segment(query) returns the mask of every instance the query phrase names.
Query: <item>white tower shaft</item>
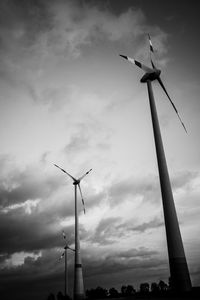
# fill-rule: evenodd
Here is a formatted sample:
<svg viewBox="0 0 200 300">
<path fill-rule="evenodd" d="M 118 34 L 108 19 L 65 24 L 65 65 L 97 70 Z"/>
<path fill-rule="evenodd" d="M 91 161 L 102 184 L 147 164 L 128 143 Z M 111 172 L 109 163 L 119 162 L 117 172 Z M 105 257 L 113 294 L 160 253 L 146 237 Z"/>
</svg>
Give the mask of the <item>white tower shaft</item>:
<svg viewBox="0 0 200 300">
<path fill-rule="evenodd" d="M 74 300 L 81 300 L 85 298 L 84 288 L 83 279 L 82 267 L 81 258 L 80 244 L 79 235 L 79 223 L 78 214 L 77 195 L 77 184 L 74 184 L 75 192 L 75 255 L 74 274 Z"/>
<path fill-rule="evenodd" d="M 156 151 L 160 182 L 164 215 L 168 250 L 169 262 L 171 277 L 172 289 L 180 291 L 187 291 L 191 290 L 191 282 L 188 268 L 184 250 L 175 207 L 168 171 L 162 140 L 156 108 L 152 87 L 151 81 L 147 80 L 148 93 L 149 97 L 150 106 L 153 128 Z"/>
</svg>

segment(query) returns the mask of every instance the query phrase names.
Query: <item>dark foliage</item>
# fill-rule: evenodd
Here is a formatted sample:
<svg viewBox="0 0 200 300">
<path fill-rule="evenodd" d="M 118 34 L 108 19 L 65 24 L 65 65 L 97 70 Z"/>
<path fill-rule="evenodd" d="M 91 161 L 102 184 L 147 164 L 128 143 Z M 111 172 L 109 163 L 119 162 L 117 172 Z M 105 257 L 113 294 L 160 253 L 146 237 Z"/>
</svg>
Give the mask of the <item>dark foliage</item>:
<svg viewBox="0 0 200 300">
<path fill-rule="evenodd" d="M 98 287 L 95 289 L 86 290 L 86 296 L 90 299 L 95 299 L 106 298 L 108 296 L 108 292 L 107 289 L 101 288 L 103 287 Z"/>
<path fill-rule="evenodd" d="M 149 283 L 145 282 L 146 283 L 141 283 L 140 286 L 140 293 L 144 294 L 149 293 Z"/>
<path fill-rule="evenodd" d="M 47 298 L 47 300 L 55 300 L 55 297 L 53 293 L 50 293 Z"/>
<path fill-rule="evenodd" d="M 128 297 L 134 295 L 136 292 L 133 286 L 131 285 L 124 286 L 124 284 L 121 288 L 121 295 L 124 297 Z"/>
<path fill-rule="evenodd" d="M 60 290 L 57 294 L 57 296 L 55 299 L 55 295 L 52 293 L 51 292 L 47 298 L 47 300 L 56 300 L 57 297 L 57 300 L 71 300 L 71 299 L 68 295 L 64 296 Z"/>
<path fill-rule="evenodd" d="M 118 298 L 120 295 L 118 291 L 113 287 L 109 289 L 109 297 L 112 298 Z"/>
<path fill-rule="evenodd" d="M 152 282 L 151 285 L 151 292 L 154 294 L 158 294 L 159 292 L 159 287 L 157 283 L 156 282 Z"/>
</svg>

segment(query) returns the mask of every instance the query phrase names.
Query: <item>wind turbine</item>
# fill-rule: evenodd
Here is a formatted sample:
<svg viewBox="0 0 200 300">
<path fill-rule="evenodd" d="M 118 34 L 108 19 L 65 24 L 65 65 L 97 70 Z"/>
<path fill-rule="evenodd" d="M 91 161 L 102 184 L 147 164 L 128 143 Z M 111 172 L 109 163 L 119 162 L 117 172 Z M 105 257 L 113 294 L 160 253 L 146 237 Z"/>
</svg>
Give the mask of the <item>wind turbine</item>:
<svg viewBox="0 0 200 300">
<path fill-rule="evenodd" d="M 82 269 L 81 258 L 80 246 L 79 233 L 79 222 L 78 217 L 77 196 L 77 186 L 78 186 L 83 206 L 84 212 L 85 214 L 85 208 L 84 201 L 80 185 L 80 183 L 85 176 L 90 173 L 91 169 L 88 171 L 83 175 L 77 179 L 71 175 L 63 169 L 58 166 L 59 165 L 53 164 L 59 169 L 70 177 L 73 181 L 74 188 L 75 194 L 75 254 L 74 275 L 74 300 L 81 300 L 85 298 Z"/>
<path fill-rule="evenodd" d="M 75 252 L 75 250 L 70 247 L 69 246 L 67 242 L 64 248 L 64 251 L 60 257 L 59 260 L 61 260 L 64 256 L 65 258 L 65 278 L 64 293 L 66 297 L 68 294 L 68 284 L 67 273 L 68 269 L 67 264 L 67 251 L 68 249 Z M 66 241 L 66 236 L 64 231 L 62 233 L 64 241 L 65 239 Z"/>
<path fill-rule="evenodd" d="M 151 115 L 153 128 L 155 145 L 156 151 L 160 182 L 164 215 L 166 232 L 168 251 L 169 262 L 170 270 L 171 277 L 172 289 L 178 291 L 187 291 L 191 290 L 191 282 L 187 263 L 186 259 L 182 240 L 178 221 L 173 197 L 169 175 L 166 161 L 162 139 L 160 129 L 157 113 L 153 92 L 152 87 L 152 81 L 157 80 L 164 91 L 171 104 L 177 115 L 185 131 L 187 132 L 185 126 L 180 117 L 177 110 L 168 93 L 160 77 L 161 70 L 157 69 L 153 62 L 151 54 L 154 53 L 153 46 L 149 35 L 148 34 L 149 39 L 150 49 L 150 54 L 151 68 L 139 62 L 134 59 L 124 55 L 119 55 L 122 57 L 142 69 L 145 73 L 140 81 L 147 84 Z"/>
</svg>

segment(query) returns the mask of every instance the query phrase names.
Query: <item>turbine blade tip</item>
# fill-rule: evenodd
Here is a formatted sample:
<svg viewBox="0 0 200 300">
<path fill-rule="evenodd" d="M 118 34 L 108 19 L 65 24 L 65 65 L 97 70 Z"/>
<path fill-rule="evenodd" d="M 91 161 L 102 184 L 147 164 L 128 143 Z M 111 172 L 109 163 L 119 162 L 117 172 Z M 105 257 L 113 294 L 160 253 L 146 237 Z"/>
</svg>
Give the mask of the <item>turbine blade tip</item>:
<svg viewBox="0 0 200 300">
<path fill-rule="evenodd" d="M 120 56 L 125 59 L 127 60 L 129 58 L 127 56 L 119 54 L 119 56 Z"/>
<path fill-rule="evenodd" d="M 187 134 L 188 134 L 187 130 L 183 122 L 182 124 L 184 129 Z"/>
</svg>

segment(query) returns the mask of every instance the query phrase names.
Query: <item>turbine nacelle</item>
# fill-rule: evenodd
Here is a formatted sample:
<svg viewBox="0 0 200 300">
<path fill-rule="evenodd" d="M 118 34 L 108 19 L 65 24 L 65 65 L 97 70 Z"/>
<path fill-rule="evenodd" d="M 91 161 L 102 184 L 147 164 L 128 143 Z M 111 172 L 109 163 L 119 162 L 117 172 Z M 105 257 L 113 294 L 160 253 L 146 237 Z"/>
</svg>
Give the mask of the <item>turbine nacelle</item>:
<svg viewBox="0 0 200 300">
<path fill-rule="evenodd" d="M 143 77 L 141 78 L 140 82 L 145 83 L 149 80 L 149 81 L 153 81 L 159 78 L 160 74 L 161 74 L 161 70 L 155 69 L 154 72 L 149 73 L 145 73 Z"/>
<path fill-rule="evenodd" d="M 80 180 L 75 180 L 73 183 L 73 185 L 77 185 L 80 184 Z"/>
<path fill-rule="evenodd" d="M 67 245 L 64 247 L 64 250 L 67 250 L 68 249 L 75 252 L 75 249 L 73 249 Z"/>
</svg>

